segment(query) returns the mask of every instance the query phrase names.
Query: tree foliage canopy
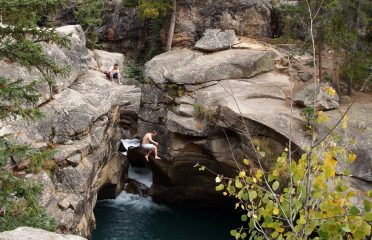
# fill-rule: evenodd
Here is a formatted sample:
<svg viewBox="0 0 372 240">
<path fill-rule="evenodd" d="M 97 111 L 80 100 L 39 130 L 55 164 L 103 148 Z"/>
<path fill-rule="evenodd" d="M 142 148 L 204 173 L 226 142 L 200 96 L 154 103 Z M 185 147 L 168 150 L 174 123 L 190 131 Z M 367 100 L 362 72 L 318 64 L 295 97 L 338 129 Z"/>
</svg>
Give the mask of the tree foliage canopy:
<svg viewBox="0 0 372 240">
<path fill-rule="evenodd" d="M 104 0 L 85 0 L 80 2 L 77 6 L 75 12 L 74 10 L 74 15 L 77 21 L 83 28 L 85 32 L 87 40 L 87 47 L 92 48 L 96 47 L 96 44 L 98 40 L 98 34 L 97 29 L 102 23 L 102 13 L 104 5 Z"/>
<path fill-rule="evenodd" d="M 285 42 L 291 39 L 299 39 L 308 44 L 306 46 L 310 47 L 310 37 L 306 32 L 310 29 L 309 16 L 309 8 L 315 17 L 312 23 L 313 32 L 316 43 L 319 66 L 319 75 L 321 78 L 322 60 L 322 55 L 328 50 L 332 50 L 335 57 L 333 61 L 335 68 L 336 75 L 332 77 L 337 86 L 339 77 L 348 82 L 350 86 L 354 82 L 363 82 L 372 72 L 372 43 L 371 38 L 372 32 L 371 28 L 372 22 L 372 5 L 371 1 L 365 0 L 320 0 L 312 1 L 300 0 L 297 5 L 286 5 L 282 7 L 283 13 L 283 32 L 282 37 Z"/>
</svg>

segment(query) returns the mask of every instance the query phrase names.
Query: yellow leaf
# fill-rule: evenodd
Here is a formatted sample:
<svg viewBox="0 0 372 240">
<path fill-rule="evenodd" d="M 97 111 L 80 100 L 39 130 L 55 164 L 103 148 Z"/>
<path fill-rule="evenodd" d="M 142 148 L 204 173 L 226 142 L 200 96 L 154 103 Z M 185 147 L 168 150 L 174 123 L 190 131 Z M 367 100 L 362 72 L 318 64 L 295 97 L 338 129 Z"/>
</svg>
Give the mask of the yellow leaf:
<svg viewBox="0 0 372 240">
<path fill-rule="evenodd" d="M 205 166 L 201 166 L 199 169 L 199 171 L 204 171 L 206 167 Z"/>
<path fill-rule="evenodd" d="M 327 90 L 328 95 L 332 96 L 333 98 L 335 96 L 336 92 L 332 87 L 328 87 Z"/>
<path fill-rule="evenodd" d="M 329 120 L 325 113 L 323 111 L 319 111 L 317 112 L 317 116 L 316 120 L 318 124 L 319 122 L 319 124 L 323 122 L 328 122 Z"/>
<path fill-rule="evenodd" d="M 246 175 L 245 171 L 241 171 L 239 174 L 240 179 L 241 178 L 244 178 Z"/>
<path fill-rule="evenodd" d="M 223 192 L 223 195 L 226 196 L 227 196 L 227 192 Z"/>
<path fill-rule="evenodd" d="M 273 214 L 278 215 L 279 214 L 279 210 L 276 206 L 273 210 Z"/>
<path fill-rule="evenodd" d="M 220 183 L 222 181 L 220 177 L 218 175 L 215 179 L 216 183 Z"/>
<path fill-rule="evenodd" d="M 262 170 L 258 169 L 256 173 L 257 180 L 258 179 L 260 179 L 263 175 L 263 174 Z"/>
<path fill-rule="evenodd" d="M 350 164 L 351 163 L 355 161 L 357 157 L 354 153 L 350 153 L 348 156 L 348 160 Z"/>
<path fill-rule="evenodd" d="M 303 217 L 305 216 L 300 216 L 300 219 L 298 221 L 299 224 L 303 225 L 307 222 L 305 218 Z"/>
<path fill-rule="evenodd" d="M 245 165 L 249 165 L 249 160 L 245 159 L 243 161 Z"/>
<path fill-rule="evenodd" d="M 243 184 L 238 180 L 235 181 L 235 186 L 238 188 L 242 188 L 243 186 Z"/>
<path fill-rule="evenodd" d="M 346 129 L 348 126 L 348 122 L 349 118 L 348 115 L 345 115 L 343 119 L 342 124 L 343 129 Z"/>
<path fill-rule="evenodd" d="M 255 178 L 253 178 L 253 182 L 256 183 L 257 183 L 257 179 Z"/>
<path fill-rule="evenodd" d="M 314 184 L 320 188 L 320 189 L 324 189 L 324 187 L 325 185 L 323 176 L 319 175 L 317 176 L 316 177 L 314 183 Z"/>
<path fill-rule="evenodd" d="M 331 154 L 327 154 L 323 164 L 323 171 L 326 177 L 329 178 L 335 176 L 335 167 L 337 163 L 337 162 L 333 157 Z"/>
<path fill-rule="evenodd" d="M 280 176 L 279 175 L 279 171 L 276 169 L 275 169 L 272 174 L 274 177 Z"/>
</svg>

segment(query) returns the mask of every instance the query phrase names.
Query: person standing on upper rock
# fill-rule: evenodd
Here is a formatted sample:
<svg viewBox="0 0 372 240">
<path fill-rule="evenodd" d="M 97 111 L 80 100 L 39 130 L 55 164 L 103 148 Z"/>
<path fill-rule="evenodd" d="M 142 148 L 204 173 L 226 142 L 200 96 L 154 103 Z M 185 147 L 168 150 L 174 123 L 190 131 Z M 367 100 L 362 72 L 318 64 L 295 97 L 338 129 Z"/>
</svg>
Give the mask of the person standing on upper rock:
<svg viewBox="0 0 372 240">
<path fill-rule="evenodd" d="M 150 156 L 151 152 L 154 152 L 155 158 L 156 159 L 160 159 L 160 157 L 158 157 L 158 151 L 157 147 L 159 143 L 154 141 L 155 140 L 151 139 L 157 135 L 157 133 L 156 131 L 152 131 L 150 132 L 145 134 L 142 141 L 142 148 L 143 148 L 148 151 L 145 157 L 148 162 L 149 160 L 149 154 Z"/>
<path fill-rule="evenodd" d="M 114 79 L 117 79 L 118 80 L 118 84 L 121 84 L 121 81 L 122 77 L 120 71 L 119 66 L 118 64 L 114 64 L 109 70 L 106 74 L 106 76 L 110 78 L 111 81 L 115 82 Z"/>
</svg>

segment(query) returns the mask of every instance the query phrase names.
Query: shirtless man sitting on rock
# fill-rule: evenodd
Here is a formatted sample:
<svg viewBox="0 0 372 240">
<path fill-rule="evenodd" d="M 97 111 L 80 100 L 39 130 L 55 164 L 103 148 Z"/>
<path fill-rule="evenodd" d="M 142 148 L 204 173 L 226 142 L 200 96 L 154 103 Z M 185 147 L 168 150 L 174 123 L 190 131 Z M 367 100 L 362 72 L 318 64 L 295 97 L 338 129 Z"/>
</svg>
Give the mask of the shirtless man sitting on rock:
<svg viewBox="0 0 372 240">
<path fill-rule="evenodd" d="M 148 162 L 149 160 L 149 154 L 150 156 L 151 152 L 154 152 L 155 158 L 156 159 L 160 159 L 160 157 L 158 157 L 157 151 L 158 151 L 157 147 L 159 143 L 154 141 L 153 141 L 152 137 L 154 137 L 158 134 L 157 133 L 156 131 L 152 131 L 150 132 L 145 134 L 142 141 L 142 148 L 143 148 L 148 151 L 148 152 L 145 157 Z"/>
</svg>

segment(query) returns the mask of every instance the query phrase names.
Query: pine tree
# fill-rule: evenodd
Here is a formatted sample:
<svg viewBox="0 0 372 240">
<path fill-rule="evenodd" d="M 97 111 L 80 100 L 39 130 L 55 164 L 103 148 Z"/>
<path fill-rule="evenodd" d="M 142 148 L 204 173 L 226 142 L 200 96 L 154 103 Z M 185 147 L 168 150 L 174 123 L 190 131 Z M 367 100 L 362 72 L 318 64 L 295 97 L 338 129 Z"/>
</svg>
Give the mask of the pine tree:
<svg viewBox="0 0 372 240">
<path fill-rule="evenodd" d="M 284 7 L 285 19 L 284 35 L 296 39 L 300 39 L 308 43 L 310 39 L 302 34 L 298 29 L 309 29 L 308 20 L 302 16 L 307 16 L 308 6 L 316 16 L 314 23 L 313 21 L 314 38 L 317 46 L 318 76 L 319 80 L 324 80 L 322 71 L 323 61 L 322 57 L 324 54 L 325 50 L 333 50 L 333 82 L 340 93 L 340 79 L 343 78 L 348 81 L 349 89 L 349 93 L 351 93 L 351 86 L 353 79 L 363 81 L 370 73 L 372 57 L 372 47 L 370 42 L 368 42 L 368 26 L 371 22 L 370 3 L 365 0 L 321 0 L 311 1 L 301 0 L 297 5 Z M 359 61 L 363 55 L 363 62 Z"/>
<path fill-rule="evenodd" d="M 98 40 L 98 36 L 97 27 L 102 24 L 101 14 L 103 9 L 104 4 L 104 0 L 84 0 L 78 4 L 75 11 L 74 10 L 74 15 L 78 23 L 83 27 L 85 34 L 87 38 L 87 47 L 92 49 L 96 47 L 96 44 Z"/>
<path fill-rule="evenodd" d="M 19 116 L 31 120 L 42 116 L 41 112 L 35 108 L 40 96 L 36 87 L 40 81 L 46 81 L 51 84 L 55 75 L 66 73 L 66 69 L 58 66 L 45 55 L 39 42 L 53 42 L 60 46 L 68 46 L 68 38 L 61 38 L 54 28 L 41 28 L 38 24 L 45 16 L 56 8 L 60 1 L 56 0 L 0 0 L 0 61 L 11 63 L 17 63 L 25 67 L 29 70 L 36 68 L 42 73 L 43 78 L 27 83 L 22 79 L 11 79 L 0 75 L 0 121 L 15 116 Z M 40 170 L 45 160 L 50 159 L 52 152 L 47 149 L 35 149 L 27 145 L 21 145 L 11 142 L 12 136 L 4 135 L 0 137 L 0 232 L 22 226 L 28 226 L 52 230 L 56 227 L 54 221 L 50 219 L 38 201 L 42 188 L 39 184 L 14 175 L 13 171 L 21 163 L 28 162 L 27 173 L 34 173 Z"/>
<path fill-rule="evenodd" d="M 171 50 L 172 43 L 176 20 L 177 0 L 137 0 L 139 1 L 133 0 L 125 0 L 124 3 L 125 6 L 136 7 L 142 17 L 147 18 L 153 19 L 161 17 L 165 17 L 171 9 L 171 17 L 167 34 L 165 49 L 166 52 Z"/>
</svg>

